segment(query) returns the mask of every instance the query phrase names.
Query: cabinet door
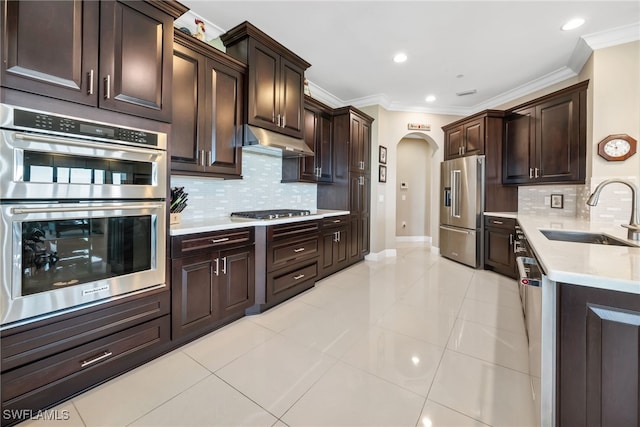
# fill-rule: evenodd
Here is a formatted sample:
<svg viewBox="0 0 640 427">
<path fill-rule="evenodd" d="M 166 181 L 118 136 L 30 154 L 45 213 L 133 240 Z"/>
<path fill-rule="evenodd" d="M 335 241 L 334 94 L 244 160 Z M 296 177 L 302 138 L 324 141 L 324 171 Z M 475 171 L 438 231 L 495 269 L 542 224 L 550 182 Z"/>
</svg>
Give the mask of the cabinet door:
<svg viewBox="0 0 640 427">
<path fill-rule="evenodd" d="M 280 76 L 279 113 L 281 116 L 280 132 L 298 138 L 302 138 L 303 134 L 304 88 L 304 70 L 283 58 L 280 58 Z"/>
<path fill-rule="evenodd" d="M 246 247 L 223 251 L 219 253 L 219 269 L 217 278 L 219 290 L 220 312 L 222 317 L 244 312 L 244 310 L 254 304 L 255 287 L 254 260 L 254 246 L 248 246 Z"/>
<path fill-rule="evenodd" d="M 212 60 L 208 59 L 206 63 L 205 106 L 205 118 L 201 135 L 201 150 L 205 150 L 205 171 L 215 173 L 240 176 L 241 172 L 242 102 L 243 74 Z"/>
<path fill-rule="evenodd" d="M 337 257 L 336 252 L 337 247 L 335 243 L 337 240 L 337 230 L 333 229 L 324 232 L 322 236 L 322 255 L 319 262 L 323 276 L 326 272 L 329 273 L 334 271 L 335 262 Z"/>
<path fill-rule="evenodd" d="M 215 258 L 211 253 L 196 256 L 181 258 L 172 260 L 172 339 L 200 330 L 219 318 L 218 312 L 219 308 L 217 287 L 214 286 Z"/>
<path fill-rule="evenodd" d="M 305 142 L 310 149 L 314 151 L 314 156 L 308 156 L 300 159 L 300 179 L 307 181 L 317 181 L 317 159 L 319 154 L 316 147 L 317 147 L 318 134 L 320 131 L 318 124 L 319 114 L 315 110 L 305 109 L 304 112 L 304 138 Z"/>
<path fill-rule="evenodd" d="M 445 135 L 445 151 L 444 155 L 446 160 L 456 158 L 462 155 L 461 151 L 463 135 L 462 126 L 460 126 L 453 129 L 448 130 Z"/>
<path fill-rule="evenodd" d="M 485 229 L 485 265 L 495 271 L 516 278 L 515 255 L 513 251 L 513 241 L 514 231 L 498 228 L 489 227 Z"/>
<path fill-rule="evenodd" d="M 171 122 L 172 116 L 171 100 L 172 90 L 172 66 L 173 36 L 173 18 L 148 4 L 139 2 L 101 1 L 100 54 L 99 107 L 111 110 L 167 122 Z"/>
<path fill-rule="evenodd" d="M 249 69 L 248 120 L 249 124 L 277 131 L 281 128 L 276 125 L 279 112 L 278 97 L 279 99 L 279 86 L 280 56 L 275 52 L 252 39 L 249 42 L 249 63 L 253 65 Z"/>
<path fill-rule="evenodd" d="M 205 120 L 204 111 L 204 96 L 198 96 L 204 86 L 204 57 L 177 43 L 174 48 L 173 63 L 173 120 L 171 128 L 171 170 L 176 171 L 188 171 L 195 172 L 203 170 L 199 145 L 199 123 Z"/>
<path fill-rule="evenodd" d="M 321 182 L 329 183 L 333 181 L 333 146 L 332 140 L 333 128 L 333 122 L 331 116 L 325 113 L 320 113 L 317 126 L 318 134 L 316 141 L 316 151 L 315 156 L 317 167 L 319 168 L 318 181 Z"/>
<path fill-rule="evenodd" d="M 538 120 L 538 126 L 536 142 L 536 181 L 547 182 L 572 181 L 579 180 L 580 159 L 579 126 L 579 94 L 575 93 L 540 105 L 536 108 L 536 116 Z"/>
<path fill-rule="evenodd" d="M 505 140 L 503 164 L 503 183 L 508 184 L 513 184 L 529 182 L 534 179 L 535 151 L 535 108 L 528 108 L 514 113 L 505 119 Z"/>
<path fill-rule="evenodd" d="M 558 324 L 557 377 L 556 392 L 558 405 L 556 424 L 562 426 L 637 426 L 640 422 L 640 368 L 638 364 L 640 357 L 640 295 L 558 283 Z"/>
<path fill-rule="evenodd" d="M 99 6 L 99 2 L 74 0 L 70 1 L 8 1 L 2 5 L 2 23 L 3 55 L 2 67 L 0 80 L 3 86 L 83 104 L 97 106 Z"/>
<path fill-rule="evenodd" d="M 479 119 L 463 125 L 463 155 L 467 156 L 470 155 L 484 155 L 485 135 L 484 118 Z"/>
</svg>

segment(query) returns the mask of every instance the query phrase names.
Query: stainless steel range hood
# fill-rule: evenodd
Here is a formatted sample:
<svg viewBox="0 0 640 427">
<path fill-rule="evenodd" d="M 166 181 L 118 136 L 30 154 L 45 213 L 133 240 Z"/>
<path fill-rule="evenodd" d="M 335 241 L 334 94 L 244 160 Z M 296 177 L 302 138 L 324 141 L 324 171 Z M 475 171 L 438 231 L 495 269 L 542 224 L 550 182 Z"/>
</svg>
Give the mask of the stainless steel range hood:
<svg viewBox="0 0 640 427">
<path fill-rule="evenodd" d="M 243 150 L 244 150 L 275 156 L 287 158 L 294 157 L 314 156 L 313 152 L 302 139 L 295 138 L 257 127 L 244 124 L 244 131 Z"/>
</svg>

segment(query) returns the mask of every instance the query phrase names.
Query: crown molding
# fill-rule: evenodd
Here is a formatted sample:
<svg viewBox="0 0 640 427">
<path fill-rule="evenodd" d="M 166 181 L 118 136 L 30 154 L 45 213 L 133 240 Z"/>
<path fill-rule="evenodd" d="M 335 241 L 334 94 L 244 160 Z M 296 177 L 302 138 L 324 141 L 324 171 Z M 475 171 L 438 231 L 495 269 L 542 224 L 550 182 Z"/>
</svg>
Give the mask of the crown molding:
<svg viewBox="0 0 640 427">
<path fill-rule="evenodd" d="M 307 79 L 307 81 L 311 97 L 333 108 L 339 108 L 347 105 L 339 98 L 324 89 L 311 81 Z"/>
<path fill-rule="evenodd" d="M 584 35 L 581 37 L 592 50 L 596 50 L 635 41 L 640 40 L 640 22 L 636 22 L 625 26 L 618 27 L 608 30 L 590 34 Z"/>
</svg>

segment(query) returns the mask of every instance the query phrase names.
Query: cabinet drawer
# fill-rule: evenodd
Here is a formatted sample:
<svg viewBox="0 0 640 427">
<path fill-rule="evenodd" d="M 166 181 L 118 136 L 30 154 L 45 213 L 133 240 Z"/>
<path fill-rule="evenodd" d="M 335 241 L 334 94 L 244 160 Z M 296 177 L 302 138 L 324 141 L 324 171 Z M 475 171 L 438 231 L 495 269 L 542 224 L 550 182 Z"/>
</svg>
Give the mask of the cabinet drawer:
<svg viewBox="0 0 640 427">
<path fill-rule="evenodd" d="M 349 219 L 350 218 L 346 215 L 341 215 L 343 216 L 338 216 L 326 218 L 325 217 L 322 221 L 322 225 L 323 229 L 340 226 L 348 223 Z"/>
<path fill-rule="evenodd" d="M 69 349 L 123 330 L 127 328 L 169 313 L 170 305 L 170 292 L 165 291 L 150 296 L 119 304 L 113 304 L 106 308 L 59 321 L 52 322 L 45 325 L 25 330 L 18 333 L 11 334 L 11 330 L 4 331 L 1 341 L 2 355 L 2 372 L 61 352 Z"/>
<path fill-rule="evenodd" d="M 280 293 L 313 279 L 317 277 L 317 262 L 297 269 L 291 272 L 286 273 L 273 278 L 271 295 L 275 296 Z"/>
<path fill-rule="evenodd" d="M 268 227 L 268 240 L 272 241 L 275 240 L 287 238 L 293 238 L 301 236 L 307 236 L 312 233 L 317 233 L 319 230 L 319 221 L 304 221 L 302 222 L 297 222 L 278 225 Z"/>
<path fill-rule="evenodd" d="M 485 226 L 490 227 L 495 227 L 509 229 L 513 230 L 516 224 L 516 220 L 511 218 L 495 217 L 489 216 L 485 216 Z"/>
<path fill-rule="evenodd" d="M 318 236 L 313 237 L 313 238 L 280 244 L 274 244 L 270 246 L 269 271 L 295 261 L 306 259 L 319 255 L 318 246 Z"/>
<path fill-rule="evenodd" d="M 174 236 L 171 240 L 171 258 L 177 258 L 183 256 L 193 255 L 202 252 L 208 252 L 212 249 L 225 248 L 241 244 L 245 245 L 254 243 L 254 228 L 242 228 L 244 229 L 228 230 L 216 232 L 192 234 L 183 236 Z"/>
<path fill-rule="evenodd" d="M 20 368 L 2 374 L 2 394 L 3 406 L 10 406 L 23 395 L 37 393 L 41 389 L 72 378 L 82 374 L 101 369 L 108 365 L 117 365 L 123 359 L 127 360 L 135 354 L 148 352 L 153 347 L 159 346 L 169 341 L 170 324 L 168 315 L 126 330 L 44 359 Z"/>
</svg>

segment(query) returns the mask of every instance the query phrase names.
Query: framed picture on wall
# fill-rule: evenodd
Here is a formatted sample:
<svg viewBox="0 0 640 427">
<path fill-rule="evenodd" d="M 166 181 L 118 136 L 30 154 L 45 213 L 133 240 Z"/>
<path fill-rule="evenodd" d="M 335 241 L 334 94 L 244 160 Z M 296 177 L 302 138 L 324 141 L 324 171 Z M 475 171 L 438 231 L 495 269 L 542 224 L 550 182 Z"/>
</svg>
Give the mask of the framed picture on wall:
<svg viewBox="0 0 640 427">
<path fill-rule="evenodd" d="M 379 165 L 379 182 L 381 182 L 385 183 L 386 181 L 386 166 L 382 165 Z"/>
<path fill-rule="evenodd" d="M 379 146 L 379 162 L 383 164 L 386 164 L 387 162 L 387 148 L 384 146 Z"/>
</svg>

